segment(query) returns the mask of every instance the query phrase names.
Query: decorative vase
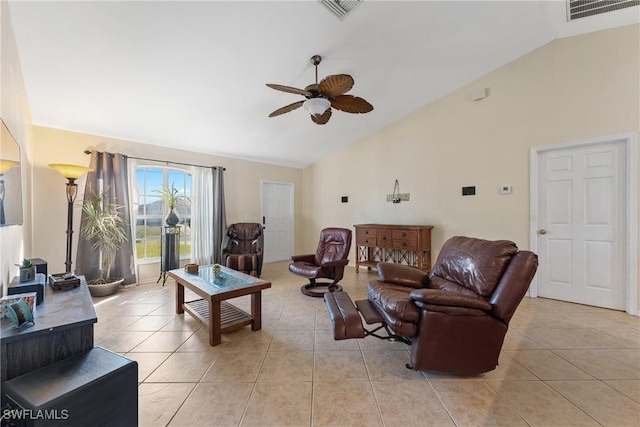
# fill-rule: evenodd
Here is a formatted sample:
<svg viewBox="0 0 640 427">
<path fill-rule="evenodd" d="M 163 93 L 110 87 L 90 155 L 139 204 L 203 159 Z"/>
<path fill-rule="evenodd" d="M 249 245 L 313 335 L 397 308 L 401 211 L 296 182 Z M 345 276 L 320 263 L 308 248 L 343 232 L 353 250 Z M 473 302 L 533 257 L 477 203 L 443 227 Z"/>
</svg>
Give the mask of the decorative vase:
<svg viewBox="0 0 640 427">
<path fill-rule="evenodd" d="M 20 282 L 24 282 L 33 281 L 35 278 L 36 271 L 36 267 L 34 266 L 32 267 L 20 268 L 19 275 L 19 280 Z"/>
<path fill-rule="evenodd" d="M 94 284 L 88 283 L 88 287 L 90 294 L 94 297 L 99 297 L 111 295 L 117 292 L 121 286 L 124 280 L 123 278 L 117 278 L 112 281 L 108 283 L 100 284 Z"/>
<path fill-rule="evenodd" d="M 168 214 L 165 219 L 166 224 L 169 226 L 175 226 L 179 223 L 180 219 L 175 212 L 173 208 L 172 208 Z"/>
<path fill-rule="evenodd" d="M 215 264 L 213 267 L 214 276 L 217 277 L 219 277 L 221 273 L 221 266 L 219 264 Z"/>
</svg>

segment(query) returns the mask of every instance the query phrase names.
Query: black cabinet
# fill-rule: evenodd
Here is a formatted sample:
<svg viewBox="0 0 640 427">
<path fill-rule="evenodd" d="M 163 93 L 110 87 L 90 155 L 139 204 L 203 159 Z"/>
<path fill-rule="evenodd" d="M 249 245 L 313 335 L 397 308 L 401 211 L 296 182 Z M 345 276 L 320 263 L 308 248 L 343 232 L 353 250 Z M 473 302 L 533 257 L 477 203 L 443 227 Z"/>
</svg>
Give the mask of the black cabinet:
<svg viewBox="0 0 640 427">
<path fill-rule="evenodd" d="M 43 426 L 96 426 L 138 426 L 138 366 L 136 362 L 99 347 L 96 347 L 88 351 L 62 360 L 3 383 L 3 408 L 13 410 L 2 414 L 7 416 L 7 425 Z"/>
<path fill-rule="evenodd" d="M 89 350 L 94 346 L 93 324 L 97 322 L 97 315 L 84 276 L 80 276 L 80 286 L 74 289 L 56 291 L 48 285 L 44 295 L 44 302 L 36 307 L 35 325 L 28 328 L 15 328 L 9 318 L 5 318 L 0 321 L 0 378 L 5 381 L 54 363 L 58 361 Z"/>
<path fill-rule="evenodd" d="M 159 278 L 157 283 L 162 279 L 163 287 L 166 281 L 166 272 L 170 270 L 179 268 L 180 256 L 180 240 L 181 226 L 165 226 L 161 227 L 161 269 Z"/>
</svg>

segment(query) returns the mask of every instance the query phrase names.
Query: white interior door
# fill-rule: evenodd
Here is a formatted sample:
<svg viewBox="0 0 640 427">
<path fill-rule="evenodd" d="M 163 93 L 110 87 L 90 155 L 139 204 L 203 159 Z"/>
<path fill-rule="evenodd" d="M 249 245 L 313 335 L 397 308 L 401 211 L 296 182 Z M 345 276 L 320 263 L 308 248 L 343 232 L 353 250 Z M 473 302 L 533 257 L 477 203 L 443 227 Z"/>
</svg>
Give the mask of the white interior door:
<svg viewBox="0 0 640 427">
<path fill-rule="evenodd" d="M 262 181 L 261 197 L 262 213 L 262 220 L 264 227 L 264 262 L 269 262 L 280 261 L 290 259 L 292 254 L 294 237 L 293 233 L 294 227 L 294 187 L 292 183 Z"/>
<path fill-rule="evenodd" d="M 625 146 L 620 142 L 608 142 L 599 144 L 546 151 L 538 153 L 538 226 L 537 245 L 540 262 L 538 273 L 538 296 L 615 309 L 625 309 L 626 233 L 626 177 Z"/>
</svg>

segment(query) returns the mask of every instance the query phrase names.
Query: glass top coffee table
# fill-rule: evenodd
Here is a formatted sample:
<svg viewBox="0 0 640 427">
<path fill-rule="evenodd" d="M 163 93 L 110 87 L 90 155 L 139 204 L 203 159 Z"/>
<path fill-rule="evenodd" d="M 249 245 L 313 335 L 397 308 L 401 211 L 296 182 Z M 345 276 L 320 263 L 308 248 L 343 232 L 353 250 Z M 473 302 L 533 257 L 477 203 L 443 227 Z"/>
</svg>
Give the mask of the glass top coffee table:
<svg viewBox="0 0 640 427">
<path fill-rule="evenodd" d="M 169 270 L 168 275 L 176 280 L 176 313 L 181 314 L 185 311 L 208 327 L 209 333 L 209 343 L 212 347 L 221 343 L 221 334 L 236 330 L 248 325 L 255 331 L 261 329 L 261 291 L 271 287 L 271 283 L 222 266 L 220 276 L 214 276 L 212 264 L 207 266 L 200 266 L 197 273 L 188 273 L 183 269 Z M 251 314 L 246 312 L 225 301 L 234 298 L 251 294 Z M 184 293 L 185 287 L 201 297 L 201 299 L 185 302 Z"/>
</svg>

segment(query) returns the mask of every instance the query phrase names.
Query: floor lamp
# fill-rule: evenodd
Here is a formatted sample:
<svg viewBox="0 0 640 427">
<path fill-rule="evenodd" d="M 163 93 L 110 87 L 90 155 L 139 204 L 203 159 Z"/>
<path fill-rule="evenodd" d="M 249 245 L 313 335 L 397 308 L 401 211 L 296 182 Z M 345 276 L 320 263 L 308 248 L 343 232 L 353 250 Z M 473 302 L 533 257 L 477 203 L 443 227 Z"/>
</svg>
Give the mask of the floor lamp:
<svg viewBox="0 0 640 427">
<path fill-rule="evenodd" d="M 66 185 L 66 192 L 68 204 L 67 233 L 66 260 L 65 264 L 66 268 L 65 272 L 70 274 L 72 262 L 71 260 L 72 252 L 73 217 L 73 204 L 76 198 L 77 192 L 77 185 L 74 181 L 90 170 L 88 167 L 65 164 L 50 164 L 49 166 L 61 173 L 68 181 Z"/>
</svg>

